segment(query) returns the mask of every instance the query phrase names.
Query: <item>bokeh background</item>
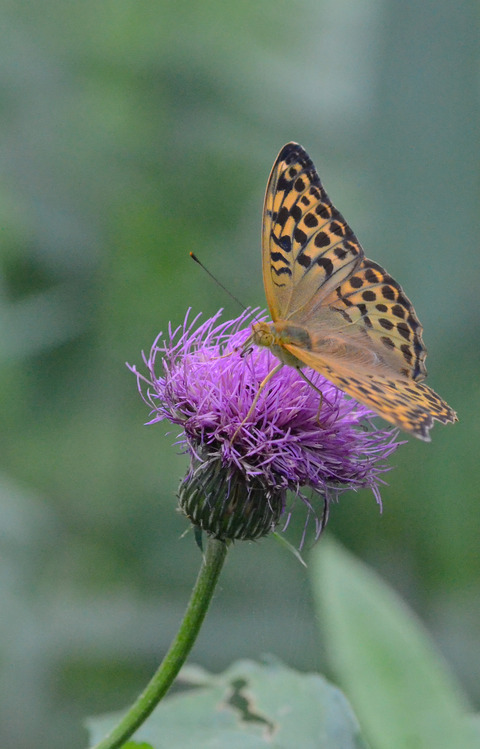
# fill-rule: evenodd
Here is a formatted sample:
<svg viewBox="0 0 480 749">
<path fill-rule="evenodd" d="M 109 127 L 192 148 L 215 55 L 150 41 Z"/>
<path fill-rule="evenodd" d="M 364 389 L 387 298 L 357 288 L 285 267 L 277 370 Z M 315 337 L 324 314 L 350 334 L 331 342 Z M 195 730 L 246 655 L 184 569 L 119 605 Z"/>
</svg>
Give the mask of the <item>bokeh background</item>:
<svg viewBox="0 0 480 749">
<path fill-rule="evenodd" d="M 292 138 L 307 147 L 331 196 L 359 236 L 367 252 L 404 285 L 424 326 L 431 385 L 459 411 L 459 425 L 435 428 L 431 445 L 412 439 L 394 456 L 381 516 L 370 493 L 347 494 L 333 511 L 328 531 L 380 571 L 419 613 L 478 709 L 480 703 L 479 300 L 479 8 L 468 0 L 303 0 L 141 2 L 137 0 L 85 2 L 4 0 L 0 10 L 1 416 L 0 533 L 0 745 L 4 749 L 85 747 L 83 716 L 125 706 L 149 678 L 176 629 L 201 559 L 185 521 L 175 510 L 175 491 L 187 464 L 161 426 L 143 427 L 148 415 L 124 362 L 138 363 L 158 332 L 182 321 L 188 306 L 209 316 L 222 305 L 230 317 L 240 310 L 187 256 L 192 249 L 245 304 L 264 305 L 260 266 L 260 212 L 268 173 L 281 146 Z M 192 659 L 215 671 L 237 658 L 271 652 L 300 669 L 325 669 L 325 659 L 312 610 L 307 572 L 273 539 L 234 547 Z M 304 523 L 302 516 L 292 523 L 289 539 L 297 543 Z"/>
</svg>

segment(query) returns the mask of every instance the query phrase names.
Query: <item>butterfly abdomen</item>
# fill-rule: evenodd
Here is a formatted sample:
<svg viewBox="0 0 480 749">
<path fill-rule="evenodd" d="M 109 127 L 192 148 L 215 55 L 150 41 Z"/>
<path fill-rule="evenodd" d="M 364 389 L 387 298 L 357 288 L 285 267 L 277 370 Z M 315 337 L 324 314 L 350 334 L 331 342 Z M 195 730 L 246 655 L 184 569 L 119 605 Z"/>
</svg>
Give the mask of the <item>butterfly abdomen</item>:
<svg viewBox="0 0 480 749">
<path fill-rule="evenodd" d="M 298 346 L 308 350 L 312 350 L 312 340 L 309 331 L 303 326 L 293 324 L 286 321 L 278 321 L 272 324 L 272 327 L 275 333 L 276 342 L 280 344 L 290 344 Z"/>
</svg>

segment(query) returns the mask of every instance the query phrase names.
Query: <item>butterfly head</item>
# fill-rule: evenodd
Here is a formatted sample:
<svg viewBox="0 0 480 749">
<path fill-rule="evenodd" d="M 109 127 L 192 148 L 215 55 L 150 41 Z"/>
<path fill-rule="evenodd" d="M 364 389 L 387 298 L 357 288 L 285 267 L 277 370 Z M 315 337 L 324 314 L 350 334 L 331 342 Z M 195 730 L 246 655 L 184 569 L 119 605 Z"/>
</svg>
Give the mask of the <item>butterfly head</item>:
<svg viewBox="0 0 480 749">
<path fill-rule="evenodd" d="M 270 323 L 264 322 L 255 323 L 252 327 L 252 333 L 246 343 L 247 346 L 255 345 L 268 348 L 282 363 L 297 368 L 303 367 L 302 362 L 284 346 L 289 344 L 306 345 L 305 336 L 308 338 L 308 343 L 310 343 L 310 339 L 306 330 L 282 321 L 279 321 Z"/>
<path fill-rule="evenodd" d="M 252 333 L 245 341 L 241 348 L 240 356 L 243 358 L 251 353 L 254 345 L 269 348 L 273 346 L 275 342 L 275 335 L 271 323 L 261 322 L 252 325 Z"/>
<path fill-rule="evenodd" d="M 248 343 L 263 347 L 271 348 L 276 343 L 277 335 L 273 328 L 273 323 L 261 322 L 252 325 L 252 333 L 247 342 Z"/>
</svg>

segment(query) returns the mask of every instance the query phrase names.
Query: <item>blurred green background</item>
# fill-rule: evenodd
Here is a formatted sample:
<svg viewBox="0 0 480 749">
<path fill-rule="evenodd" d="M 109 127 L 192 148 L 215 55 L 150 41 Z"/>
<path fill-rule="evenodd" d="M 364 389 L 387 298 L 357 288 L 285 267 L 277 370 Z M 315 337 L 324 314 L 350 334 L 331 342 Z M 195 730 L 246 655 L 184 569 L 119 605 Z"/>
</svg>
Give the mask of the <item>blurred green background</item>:
<svg viewBox="0 0 480 749">
<path fill-rule="evenodd" d="M 478 4 L 464 0 L 361 0 L 150 2 L 135 0 L 84 2 L 5 0 L 0 11 L 1 215 L 2 436 L 0 510 L 0 746 L 4 749 L 80 749 L 86 742 L 82 716 L 125 706 L 147 681 L 175 631 L 201 559 L 191 534 L 181 537 L 188 523 L 176 512 L 175 491 L 187 464 L 161 426 L 143 427 L 148 415 L 124 362 L 138 363 L 158 332 L 183 320 L 187 306 L 210 315 L 223 305 L 231 318 L 240 310 L 187 256 L 193 249 L 245 304 L 264 305 L 260 265 L 260 220 L 266 178 L 280 147 L 289 140 L 299 141 L 310 153 L 334 202 L 354 228 L 369 255 L 402 283 L 424 325 L 431 385 L 459 412 L 459 425 L 435 428 L 431 445 L 412 439 L 393 458 L 394 468 L 383 491 L 383 516 L 368 492 L 347 495 L 332 510 L 328 532 L 378 569 L 420 614 L 477 707 L 480 701 L 479 302 L 478 208 L 480 152 L 478 105 L 479 69 Z M 236 658 L 272 652 L 299 669 L 326 668 L 312 612 L 307 571 L 272 540 L 235 546 L 192 659 L 216 671 Z M 298 543 L 304 516 L 292 523 L 289 538 Z"/>
</svg>

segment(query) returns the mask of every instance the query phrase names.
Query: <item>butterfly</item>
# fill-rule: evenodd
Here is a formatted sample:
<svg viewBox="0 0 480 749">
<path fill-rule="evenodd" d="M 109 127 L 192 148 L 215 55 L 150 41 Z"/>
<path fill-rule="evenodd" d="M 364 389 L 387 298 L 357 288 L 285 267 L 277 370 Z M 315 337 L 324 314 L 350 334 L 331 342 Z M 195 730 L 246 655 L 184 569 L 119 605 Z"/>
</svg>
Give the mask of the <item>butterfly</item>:
<svg viewBox="0 0 480 749">
<path fill-rule="evenodd" d="M 332 204 L 306 151 L 298 144 L 291 142 L 283 147 L 274 164 L 267 185 L 264 204 L 262 242 L 263 280 L 272 323 L 260 322 L 253 325 L 249 343 L 268 347 L 281 362 L 266 377 L 260 388 L 285 364 L 301 369 L 306 366 L 320 373 L 337 387 L 393 424 L 425 441 L 430 441 L 429 431 L 435 420 L 445 423 L 457 421 L 456 413 L 430 388 L 422 383 L 426 376 L 425 360 L 426 352 L 422 338 L 422 327 L 409 300 L 398 283 L 378 264 L 366 258 L 363 248 L 342 215 Z"/>
</svg>

